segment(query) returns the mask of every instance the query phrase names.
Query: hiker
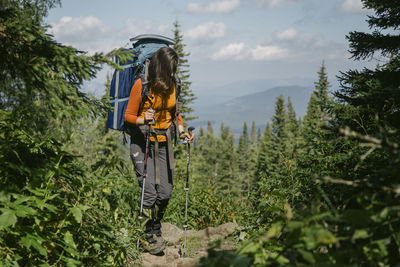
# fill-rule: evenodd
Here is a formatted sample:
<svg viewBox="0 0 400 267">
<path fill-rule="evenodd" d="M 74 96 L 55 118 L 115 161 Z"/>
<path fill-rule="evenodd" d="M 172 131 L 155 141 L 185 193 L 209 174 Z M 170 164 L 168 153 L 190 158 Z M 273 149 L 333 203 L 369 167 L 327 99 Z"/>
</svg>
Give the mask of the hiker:
<svg viewBox="0 0 400 267">
<path fill-rule="evenodd" d="M 161 48 L 152 56 L 148 65 L 148 80 L 149 95 L 142 104 L 142 88 L 146 83 L 141 78 L 137 79 L 132 88 L 124 117 L 124 121 L 132 125 L 134 129 L 131 134 L 131 142 L 130 153 L 140 187 L 144 190 L 143 197 L 139 196 L 139 202 L 142 206 L 144 219 L 142 223 L 146 239 L 142 241 L 143 248 L 153 254 L 159 254 L 165 247 L 165 242 L 162 237 L 161 226 L 161 220 L 165 212 L 173 187 L 173 177 L 175 164 L 172 143 L 177 131 L 179 138 L 186 139 L 190 143 L 194 140 L 194 134 L 185 132 L 182 120 L 181 114 L 177 113 L 176 96 L 176 75 L 178 60 L 178 54 L 171 48 L 167 46 Z M 146 138 L 148 131 L 150 135 L 149 150 L 146 167 L 145 166 Z M 145 182 L 143 187 L 144 177 Z"/>
</svg>

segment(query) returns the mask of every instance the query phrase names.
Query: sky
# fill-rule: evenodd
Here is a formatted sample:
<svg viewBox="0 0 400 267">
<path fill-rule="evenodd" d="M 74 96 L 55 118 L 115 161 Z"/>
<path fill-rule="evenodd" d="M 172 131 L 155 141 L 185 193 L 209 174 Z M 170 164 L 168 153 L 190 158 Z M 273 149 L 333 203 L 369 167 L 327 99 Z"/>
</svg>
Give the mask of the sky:
<svg viewBox="0 0 400 267">
<path fill-rule="evenodd" d="M 324 60 L 331 84 L 336 84 L 336 77 L 340 71 L 364 67 L 371 62 L 357 62 L 352 60 L 348 51 L 348 42 L 345 37 L 351 31 L 369 31 L 366 21 L 369 11 L 362 8 L 361 0 L 207 0 L 203 1 L 187 0 L 149 0 L 145 1 L 131 0 L 64 0 L 61 7 L 51 9 L 45 23 L 51 25 L 49 31 L 57 41 L 90 53 L 99 52 L 106 52 L 119 47 L 130 47 L 129 39 L 139 34 L 152 33 L 173 37 L 173 22 L 178 20 L 186 52 L 190 52 L 189 61 L 193 93 L 201 96 L 207 89 L 241 81 L 258 80 L 270 80 L 308 82 L 316 79 L 319 68 Z M 97 78 L 86 86 L 95 94 L 103 93 L 105 77 L 111 70 L 105 69 L 99 73 Z"/>
</svg>

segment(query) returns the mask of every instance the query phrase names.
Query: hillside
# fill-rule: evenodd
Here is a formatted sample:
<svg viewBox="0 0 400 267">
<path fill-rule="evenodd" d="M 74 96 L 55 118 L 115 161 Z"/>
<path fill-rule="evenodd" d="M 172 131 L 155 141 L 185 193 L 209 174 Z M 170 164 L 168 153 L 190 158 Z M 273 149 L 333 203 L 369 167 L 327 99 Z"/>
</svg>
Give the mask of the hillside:
<svg viewBox="0 0 400 267">
<path fill-rule="evenodd" d="M 282 86 L 270 88 L 270 89 L 233 98 L 227 101 L 218 103 L 213 103 L 210 96 L 199 97 L 195 115 L 200 118 L 190 123 L 197 127 L 206 127 L 208 121 L 211 121 L 217 130 L 222 122 L 226 125 L 229 125 L 236 134 L 241 133 L 244 121 L 249 125 L 253 119 L 258 127 L 263 131 L 267 121 L 269 121 L 274 112 L 274 106 L 277 97 L 282 94 L 286 101 L 290 97 L 297 115 L 299 117 L 305 114 L 309 98 L 313 90 L 313 86 L 293 86 Z M 218 91 L 214 94 L 218 95 Z"/>
</svg>

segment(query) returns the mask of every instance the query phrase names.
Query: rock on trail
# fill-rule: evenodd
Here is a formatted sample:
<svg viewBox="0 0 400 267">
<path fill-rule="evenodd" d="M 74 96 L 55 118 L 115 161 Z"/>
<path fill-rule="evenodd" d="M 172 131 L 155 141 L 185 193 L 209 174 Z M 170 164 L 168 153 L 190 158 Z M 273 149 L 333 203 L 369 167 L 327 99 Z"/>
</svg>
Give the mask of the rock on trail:
<svg viewBox="0 0 400 267">
<path fill-rule="evenodd" d="M 198 231 L 187 230 L 187 242 L 186 257 L 182 258 L 183 248 L 184 231 L 176 226 L 169 223 L 162 223 L 163 236 L 167 243 L 166 249 L 162 255 L 152 255 L 148 253 L 142 253 L 142 266 L 147 267 L 159 267 L 163 266 L 174 267 L 188 267 L 195 266 L 199 261 L 201 257 L 207 256 L 207 250 L 209 242 L 215 241 L 219 239 L 223 239 L 237 227 L 237 225 L 233 223 L 229 223 L 223 224 L 217 227 L 208 227 L 205 229 Z M 226 250 L 232 250 L 234 246 L 233 242 L 224 242 L 221 249 Z"/>
</svg>

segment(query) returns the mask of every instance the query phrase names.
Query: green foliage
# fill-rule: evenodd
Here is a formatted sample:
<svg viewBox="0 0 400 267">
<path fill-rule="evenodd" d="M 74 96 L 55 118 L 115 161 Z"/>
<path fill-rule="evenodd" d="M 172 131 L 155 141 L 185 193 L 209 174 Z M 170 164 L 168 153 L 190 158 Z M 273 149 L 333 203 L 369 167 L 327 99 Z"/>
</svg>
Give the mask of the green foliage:
<svg viewBox="0 0 400 267">
<path fill-rule="evenodd" d="M 219 191 L 209 187 L 204 188 L 198 181 L 192 180 L 189 187 L 188 200 L 188 225 L 189 229 L 198 230 L 203 229 L 209 226 L 214 226 L 214 227 L 227 222 L 233 221 L 236 215 L 236 210 L 234 204 L 235 203 L 233 198 L 225 198 Z M 183 179 L 176 181 L 173 196 L 170 201 L 164 220 L 174 224 L 183 229 L 185 204 L 185 193 L 184 188 L 186 183 Z"/>
<path fill-rule="evenodd" d="M 251 145 L 246 122 L 243 126 L 243 131 L 239 138 L 239 142 L 236 150 L 237 156 L 236 154 L 238 173 L 238 179 L 240 183 L 239 186 L 242 195 L 247 195 L 249 192 L 249 187 L 248 183 L 251 179 L 251 172 L 248 171 L 252 169 L 249 165 L 251 161 L 251 157 L 252 153 L 251 149 Z"/>
<path fill-rule="evenodd" d="M 138 236 L 132 213 L 132 195 L 139 194 L 131 184 L 132 171 L 125 167 L 126 160 L 120 157 L 116 136 L 105 133 L 104 122 L 98 115 L 104 113 L 104 102 L 83 94 L 79 90 L 84 80 L 92 79 L 103 63 L 111 63 L 107 57 L 120 54 L 119 49 L 107 55 L 98 54 L 88 56 L 71 47 L 61 45 L 45 33 L 47 28 L 43 23 L 43 17 L 58 1 L 6 1 L 1 2 L 0 53 L 0 157 L 2 163 L 0 169 L 0 266 L 36 265 L 88 266 L 99 265 L 112 266 L 125 264 L 128 258 L 134 259 L 138 257 L 136 249 L 132 249 L 132 240 Z"/>
<path fill-rule="evenodd" d="M 216 151 L 214 152 L 217 156 L 216 169 L 216 187 L 224 194 L 234 194 L 234 198 L 239 195 L 239 191 L 240 185 L 238 187 L 238 182 L 239 182 L 235 176 L 235 167 L 234 140 L 234 136 L 229 127 L 230 126 L 225 126 L 222 122 L 220 130 L 220 136 L 216 145 Z"/>
<path fill-rule="evenodd" d="M 28 132 L 24 126 L 14 120 L 10 112 L 1 111 L 1 158 L 4 163 L 0 168 L 1 180 L 0 203 L 0 263 L 5 266 L 26 265 L 53 265 L 57 264 L 75 266 L 85 264 L 94 265 L 99 264 L 112 266 L 120 262 L 125 262 L 129 246 L 125 241 L 131 238 L 126 234 L 122 237 L 123 229 L 129 229 L 130 211 L 127 206 L 128 200 L 133 193 L 126 177 L 120 179 L 121 173 L 116 172 L 104 174 L 101 169 L 89 169 L 78 161 L 76 157 L 62 150 L 62 145 L 53 139 L 39 140 Z M 125 220 L 119 218 L 120 214 L 124 214 Z"/>
<path fill-rule="evenodd" d="M 238 197 L 240 187 L 234 187 L 239 184 L 233 182 L 237 177 L 234 168 L 234 151 L 233 134 L 227 126 L 221 125 L 223 131 L 219 137 L 215 137 L 211 123 L 209 122 L 206 134 L 202 128 L 195 142 L 191 147 L 189 176 L 189 193 L 188 224 L 190 229 L 202 229 L 208 226 L 217 226 L 220 224 L 235 220 L 239 217 L 239 213 L 244 213 L 240 209 Z M 181 151 L 184 151 L 180 157 L 185 158 L 185 163 L 181 162 L 176 168 L 174 178 L 174 190 L 164 220 L 173 223 L 181 227 L 184 221 L 185 195 L 184 188 L 186 184 L 186 153 L 181 146 Z"/>
<path fill-rule="evenodd" d="M 400 93 L 400 61 L 398 35 L 399 1 L 362 0 L 364 5 L 377 11 L 367 21 L 374 30 L 372 34 L 355 32 L 349 33 L 350 47 L 354 59 L 371 58 L 376 52 L 388 58 L 373 70 L 349 71 L 340 75 L 341 89 L 335 93 L 335 101 L 328 96 L 329 86 L 324 62 L 320 69 L 304 120 L 298 120 L 289 98 L 286 105 L 282 96 L 277 99 L 274 115 L 263 136 L 256 134 L 254 122 L 249 135 L 246 123 L 237 146 L 230 128 L 222 123 L 220 136 L 215 136 L 210 122 L 205 132 L 201 127 L 191 151 L 188 221 L 190 229 L 199 229 L 231 221 L 239 222 L 242 226 L 237 233 L 237 239 L 243 241 L 235 252 L 219 250 L 220 242 L 213 243 L 207 258 L 201 259 L 200 266 L 267 266 L 271 265 L 370 266 L 394 266 L 400 263 L 400 212 L 398 179 L 400 171 Z M 94 99 L 78 91 L 83 82 L 93 77 L 110 56 L 126 57 L 120 50 L 104 55 L 87 56 L 73 48 L 59 44 L 46 34 L 43 17 L 58 1 L 5 1 L 1 3 L 0 32 L 0 112 L 0 266 L 36 265 L 97 266 L 117 266 L 134 264 L 139 254 L 134 242 L 141 235 L 136 218 L 138 187 L 120 134 L 104 129 L 107 99 Z M 182 226 L 184 218 L 186 171 L 186 156 L 185 145 L 176 150 L 175 188 L 164 220 Z M 190 114 L 193 95 L 190 90 L 187 57 L 177 21 L 174 32 L 180 59 L 179 74 L 183 82 L 183 111 Z"/>
<path fill-rule="evenodd" d="M 340 75 L 341 89 L 335 93 L 336 101 L 330 99 L 327 94 L 329 86 L 324 63 L 318 73 L 318 80 L 315 84 L 315 91 L 310 100 L 307 112 L 302 125 L 300 145 L 291 158 L 284 139 L 294 142 L 293 136 L 285 128 L 289 123 L 291 115 L 285 122 L 283 99 L 278 99 L 272 129 L 266 128 L 258 159 L 254 195 L 254 215 L 258 220 L 250 220 L 245 228 L 251 238 L 237 249 L 235 253 L 222 254 L 210 253 L 211 257 L 202 260 L 203 266 L 221 264 L 225 266 L 236 266 L 239 261 L 245 266 L 293 265 L 298 266 L 395 266 L 399 264 L 400 252 L 399 235 L 400 231 L 398 178 L 400 171 L 399 108 L 400 65 L 399 54 L 400 44 L 398 40 L 399 14 L 398 1 L 363 0 L 363 5 L 376 10 L 376 15 L 369 17 L 368 23 L 374 30 L 373 34 L 352 32 L 348 37 L 353 58 L 358 59 L 370 58 L 377 52 L 387 61 L 373 70 L 349 71 Z"/>
</svg>

